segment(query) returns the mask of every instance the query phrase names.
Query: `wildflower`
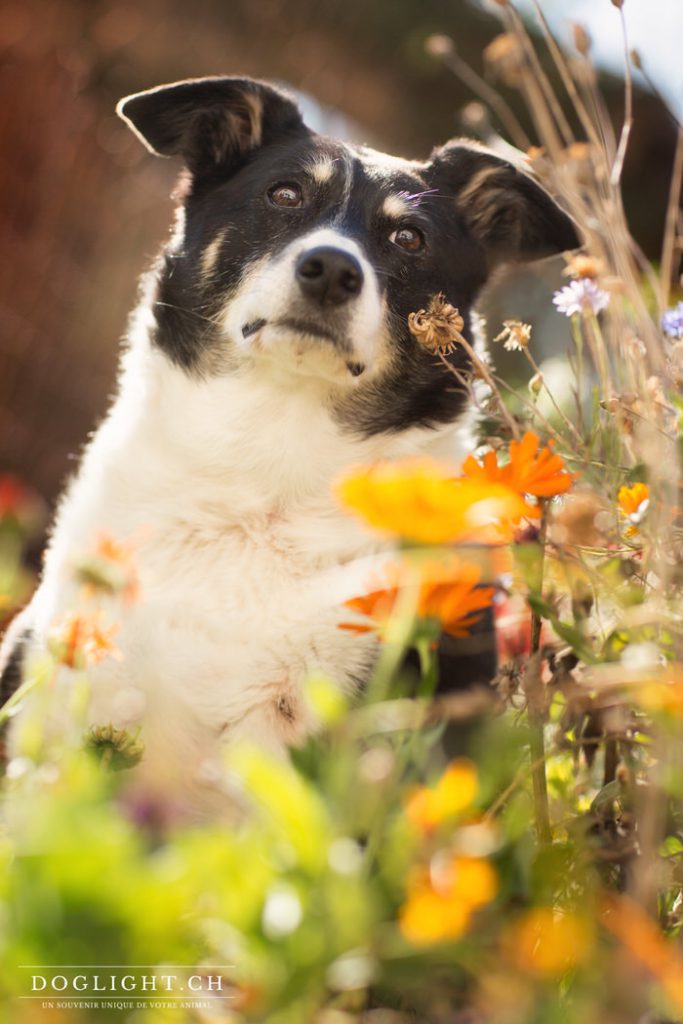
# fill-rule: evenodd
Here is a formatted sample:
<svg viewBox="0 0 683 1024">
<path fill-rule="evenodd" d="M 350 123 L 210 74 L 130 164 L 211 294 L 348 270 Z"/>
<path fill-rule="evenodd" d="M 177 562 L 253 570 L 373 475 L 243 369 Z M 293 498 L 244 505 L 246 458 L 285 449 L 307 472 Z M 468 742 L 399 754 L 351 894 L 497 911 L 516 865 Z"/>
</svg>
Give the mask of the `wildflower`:
<svg viewBox="0 0 683 1024">
<path fill-rule="evenodd" d="M 49 649 L 59 663 L 70 668 L 81 668 L 99 663 L 108 656 L 119 660 L 123 657 L 113 643 L 113 639 L 119 628 L 116 624 L 107 628 L 102 627 L 99 612 L 88 615 L 69 612 L 49 632 Z"/>
<path fill-rule="evenodd" d="M 683 717 L 683 679 L 679 668 L 677 672 L 677 677 L 664 679 L 656 681 L 649 681 L 638 687 L 636 697 L 640 705 L 647 711 L 654 714 L 659 712 L 679 718 Z"/>
<path fill-rule="evenodd" d="M 620 488 L 617 499 L 619 508 L 624 517 L 628 520 L 632 528 L 639 525 L 647 512 L 650 502 L 650 494 L 649 485 L 638 482 L 629 487 L 625 485 Z M 636 532 L 633 528 L 631 532 Z"/>
<path fill-rule="evenodd" d="M 683 301 L 680 301 L 676 306 L 666 311 L 661 318 L 661 325 L 662 329 L 667 336 L 673 339 L 683 339 Z"/>
<path fill-rule="evenodd" d="M 447 303 L 444 293 L 438 293 L 431 300 L 427 309 L 421 309 L 408 315 L 409 330 L 421 345 L 433 354 L 448 354 L 452 352 L 459 337 L 464 327 L 464 321 L 458 309 Z"/>
<path fill-rule="evenodd" d="M 144 744 L 138 740 L 137 735 L 132 736 L 124 729 L 118 729 L 109 724 L 105 726 L 93 726 L 86 738 L 85 745 L 97 755 L 102 764 L 114 770 L 120 770 L 132 767 L 140 761 L 144 752 Z"/>
<path fill-rule="evenodd" d="M 580 253 L 573 256 L 568 262 L 563 271 L 564 275 L 574 278 L 590 278 L 595 279 L 602 276 L 604 272 L 604 265 L 602 261 L 595 257 L 585 254 Z"/>
<path fill-rule="evenodd" d="M 75 567 L 76 578 L 91 590 L 103 592 L 113 595 L 119 595 L 129 604 L 137 598 L 139 589 L 137 574 L 134 562 L 134 549 L 132 543 L 119 541 L 103 530 L 98 536 L 94 550 L 78 561 Z"/>
<path fill-rule="evenodd" d="M 427 884 L 422 886 L 413 886 L 409 892 L 407 900 L 399 912 L 399 927 L 405 938 L 414 945 L 428 945 L 449 939 L 459 939 L 465 932 L 470 920 L 470 910 L 465 901 L 447 900 Z"/>
<path fill-rule="evenodd" d="M 654 920 L 634 901 L 623 895 L 603 896 L 603 905 L 600 917 L 602 925 L 617 938 L 639 963 L 643 964 L 659 982 L 679 1011 L 683 1011 L 683 961 L 676 947 L 662 935 L 658 922 Z"/>
<path fill-rule="evenodd" d="M 458 899 L 468 904 L 472 909 L 485 905 L 494 899 L 498 890 L 498 879 L 495 871 L 486 858 L 475 856 L 437 856 L 432 860 L 430 873 L 434 888 L 452 899 Z"/>
<path fill-rule="evenodd" d="M 494 592 L 493 588 L 483 588 L 478 586 L 482 571 L 478 566 L 452 559 L 446 564 L 430 564 L 421 567 L 421 575 L 416 613 L 420 618 L 437 620 L 444 631 L 455 637 L 464 637 L 480 617 L 479 613 L 491 604 Z M 374 624 L 341 623 L 341 627 L 357 632 L 367 632 L 386 622 L 395 607 L 399 592 L 406 575 L 397 567 L 389 567 L 388 574 L 390 578 L 389 585 L 345 602 L 347 607 L 374 620 Z"/>
<path fill-rule="evenodd" d="M 0 474 L 0 516 L 15 515 L 29 498 L 29 493 L 17 477 L 8 473 Z"/>
<path fill-rule="evenodd" d="M 39 529 L 44 517 L 44 510 L 41 500 L 36 493 L 28 488 L 14 475 L 10 473 L 0 473 L 0 525 L 6 520 L 18 527 L 24 532 L 32 533 Z"/>
<path fill-rule="evenodd" d="M 436 942 L 460 938 L 468 928 L 473 911 L 494 899 L 498 888 L 497 874 L 488 861 L 483 858 L 451 856 L 447 858 L 436 858 L 431 871 L 419 868 L 409 877 L 407 899 L 399 914 L 399 926 L 405 938 L 414 945 L 428 945 Z"/>
<path fill-rule="evenodd" d="M 558 911 L 549 907 L 540 907 L 529 911 L 517 921 L 510 934 L 512 954 L 520 968 L 541 976 L 550 977 L 561 975 L 585 959 L 589 952 L 592 942 L 592 931 L 587 921 L 575 913 Z"/>
<path fill-rule="evenodd" d="M 585 277 L 573 281 L 556 292 L 553 297 L 553 302 L 559 312 L 568 317 L 578 314 L 599 313 L 609 305 L 610 297 L 608 293 L 598 286 L 595 279 Z"/>
<path fill-rule="evenodd" d="M 470 807 L 477 793 L 478 781 L 475 767 L 469 760 L 462 758 L 451 762 L 435 787 L 419 786 L 409 793 L 405 806 L 406 818 L 420 831 L 428 833 Z"/>
<path fill-rule="evenodd" d="M 507 320 L 503 322 L 503 330 L 494 338 L 494 342 L 503 341 L 503 347 L 508 351 L 520 351 L 527 348 L 530 340 L 532 327 L 528 324 L 522 322 L 518 320 Z"/>
<path fill-rule="evenodd" d="M 342 504 L 359 515 L 373 528 L 419 543 L 440 544 L 467 539 L 482 541 L 499 541 L 511 536 L 514 523 L 529 513 L 529 508 L 519 496 L 506 485 L 486 479 L 454 479 L 446 467 L 430 459 L 410 459 L 396 462 L 381 462 L 369 467 L 361 467 L 346 474 L 336 484 L 336 493 Z"/>
<path fill-rule="evenodd" d="M 527 432 L 520 442 L 512 441 L 509 447 L 509 460 L 507 464 L 500 466 L 495 452 L 487 452 L 481 464 L 471 454 L 465 461 L 462 468 L 463 476 L 474 481 L 503 484 L 520 495 L 527 494 L 540 498 L 547 498 L 566 492 L 573 483 L 574 475 L 567 472 L 563 459 L 552 451 L 552 444 L 539 449 L 540 439 L 532 432 Z"/>
<path fill-rule="evenodd" d="M 511 669 L 514 676 L 514 665 L 529 655 L 531 648 L 531 622 L 528 606 L 520 595 L 504 597 L 494 605 L 495 615 L 495 636 L 499 663 Z M 542 639 L 547 635 L 547 623 L 542 622 Z"/>
</svg>

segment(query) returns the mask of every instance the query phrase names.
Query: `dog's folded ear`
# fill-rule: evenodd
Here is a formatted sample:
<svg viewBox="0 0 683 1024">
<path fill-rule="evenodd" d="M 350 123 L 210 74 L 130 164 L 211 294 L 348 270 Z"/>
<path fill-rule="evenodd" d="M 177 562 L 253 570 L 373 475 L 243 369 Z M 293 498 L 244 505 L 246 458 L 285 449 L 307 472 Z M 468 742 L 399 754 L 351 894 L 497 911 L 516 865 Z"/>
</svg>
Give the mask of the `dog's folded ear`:
<svg viewBox="0 0 683 1024">
<path fill-rule="evenodd" d="M 473 236 L 483 246 L 492 267 L 502 262 L 531 260 L 579 247 L 582 243 L 575 222 L 532 177 L 512 164 L 475 143 L 452 141 L 433 151 L 427 171 L 428 181 L 437 187 L 440 194 L 451 195 Z"/>
<path fill-rule="evenodd" d="M 243 161 L 251 150 L 291 134 L 306 132 L 300 112 L 294 101 L 282 92 L 268 84 L 249 79 L 229 77 L 211 77 L 184 81 L 162 86 L 126 97 L 117 104 L 117 113 L 153 153 L 164 156 L 182 156 L 189 169 L 196 175 L 207 174 L 234 169 Z"/>
</svg>

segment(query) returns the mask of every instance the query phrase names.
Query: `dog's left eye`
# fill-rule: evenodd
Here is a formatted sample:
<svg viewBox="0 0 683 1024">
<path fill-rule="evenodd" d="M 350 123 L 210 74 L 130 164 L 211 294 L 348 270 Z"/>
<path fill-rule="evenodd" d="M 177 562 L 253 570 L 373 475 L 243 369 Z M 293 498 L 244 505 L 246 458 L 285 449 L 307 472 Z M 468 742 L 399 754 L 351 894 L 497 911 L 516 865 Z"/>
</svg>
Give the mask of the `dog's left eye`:
<svg viewBox="0 0 683 1024">
<path fill-rule="evenodd" d="M 299 185 L 295 183 L 278 183 L 268 191 L 268 197 L 271 203 L 276 206 L 294 208 L 303 206 L 303 192 Z"/>
<path fill-rule="evenodd" d="M 390 234 L 389 239 L 392 243 L 409 252 L 418 252 L 424 248 L 426 243 L 424 235 L 420 229 L 412 226 L 404 226 L 395 230 Z"/>
</svg>

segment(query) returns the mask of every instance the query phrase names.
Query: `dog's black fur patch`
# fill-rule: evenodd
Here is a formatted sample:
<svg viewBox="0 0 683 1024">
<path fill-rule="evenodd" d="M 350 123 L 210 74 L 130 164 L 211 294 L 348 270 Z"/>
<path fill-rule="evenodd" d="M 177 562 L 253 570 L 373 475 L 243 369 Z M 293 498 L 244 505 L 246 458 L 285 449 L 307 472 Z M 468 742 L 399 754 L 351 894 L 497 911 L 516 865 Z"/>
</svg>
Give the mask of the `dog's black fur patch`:
<svg viewBox="0 0 683 1024">
<path fill-rule="evenodd" d="M 31 639 L 31 630 L 29 626 L 22 625 L 19 629 L 13 625 L 8 633 L 3 647 L 6 651 L 6 656 L 0 664 L 0 706 L 4 705 L 18 688 L 21 683 L 25 659 Z"/>
</svg>

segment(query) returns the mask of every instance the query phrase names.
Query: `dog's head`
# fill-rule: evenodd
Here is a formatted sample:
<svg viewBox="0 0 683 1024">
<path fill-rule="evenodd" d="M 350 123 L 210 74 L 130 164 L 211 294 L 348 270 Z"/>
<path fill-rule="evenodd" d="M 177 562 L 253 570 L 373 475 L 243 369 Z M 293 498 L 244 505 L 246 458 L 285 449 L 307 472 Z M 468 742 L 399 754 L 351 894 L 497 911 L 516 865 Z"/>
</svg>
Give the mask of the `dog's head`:
<svg viewBox="0 0 683 1024">
<path fill-rule="evenodd" d="M 408 161 L 319 136 L 305 125 L 296 104 L 278 89 L 250 79 L 211 78 L 181 82 L 131 96 L 120 102 L 118 112 L 155 154 L 183 157 L 189 173 L 180 225 L 164 256 L 155 301 L 155 343 L 178 365 L 191 373 L 238 373 L 248 367 L 274 374 L 287 385 L 301 374 L 320 381 L 333 413 L 351 429 L 367 434 L 452 422 L 465 404 L 464 392 L 441 359 L 423 348 L 408 330 L 408 314 L 426 307 L 438 292 L 461 312 L 468 337 L 473 302 L 492 270 L 503 261 L 529 260 L 578 246 L 574 223 L 532 178 L 474 143 L 455 141 L 436 149 L 427 162 Z M 467 370 L 467 356 L 459 346 L 446 359 L 458 370 Z"/>
</svg>

